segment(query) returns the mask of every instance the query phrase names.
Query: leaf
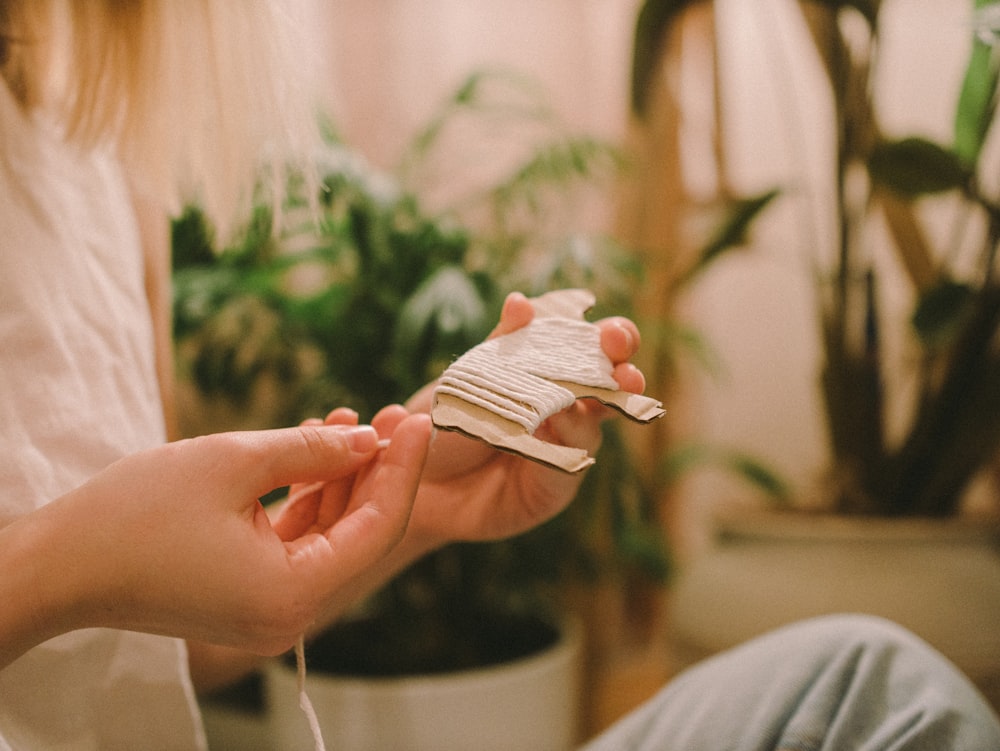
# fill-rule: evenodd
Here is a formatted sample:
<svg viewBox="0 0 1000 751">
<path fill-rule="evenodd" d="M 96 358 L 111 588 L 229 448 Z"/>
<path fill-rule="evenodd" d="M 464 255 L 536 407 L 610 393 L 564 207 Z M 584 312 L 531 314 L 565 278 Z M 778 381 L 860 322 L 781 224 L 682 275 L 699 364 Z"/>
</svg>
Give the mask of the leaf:
<svg viewBox="0 0 1000 751">
<path fill-rule="evenodd" d="M 210 266 L 200 267 L 189 266 L 174 272 L 173 281 L 174 290 L 173 321 L 174 335 L 179 340 L 196 333 L 213 320 L 230 300 L 240 293 L 238 276 L 230 269 Z"/>
<path fill-rule="evenodd" d="M 974 301 L 975 293 L 969 285 L 950 280 L 946 280 L 930 288 L 920 297 L 912 318 L 912 325 L 922 341 L 929 346 L 939 345 L 948 340 L 958 331 L 962 323 L 967 319 Z"/>
<path fill-rule="evenodd" d="M 352 291 L 350 284 L 341 282 L 326 285 L 318 294 L 300 298 L 290 295 L 280 299 L 282 313 L 288 321 L 293 322 L 311 337 L 318 341 L 333 339 L 339 328 L 350 325 L 344 312 L 351 299 Z"/>
<path fill-rule="evenodd" d="M 447 361 L 480 341 L 488 330 L 490 314 L 486 300 L 470 276 L 458 266 L 447 266 L 439 269 L 418 287 L 414 293 L 402 306 L 398 314 L 393 348 L 399 365 L 396 375 L 412 390 L 418 388 L 424 380 L 435 375 L 426 372 L 428 364 L 437 359 Z"/>
<path fill-rule="evenodd" d="M 778 196 L 781 191 L 774 189 L 750 198 L 737 200 L 731 203 L 726 212 L 726 216 L 713 237 L 702 250 L 693 266 L 684 274 L 679 277 L 676 286 L 681 287 L 689 283 L 727 250 L 746 244 L 749 228 L 754 220 L 772 200 Z"/>
<path fill-rule="evenodd" d="M 696 365 L 710 376 L 717 377 L 723 375 L 724 369 L 720 355 L 700 330 L 681 321 L 664 318 L 642 320 L 639 325 L 644 339 L 648 338 L 652 349 L 663 353 L 664 367 L 670 370 L 682 356 L 690 358 Z"/>
<path fill-rule="evenodd" d="M 790 494 L 787 484 L 772 470 L 757 458 L 739 450 L 722 448 L 698 443 L 690 443 L 674 449 L 662 461 L 660 469 L 664 481 L 669 482 L 675 481 L 682 475 L 699 467 L 718 467 L 732 472 L 763 492 L 773 500 L 780 503 L 788 502 Z"/>
<path fill-rule="evenodd" d="M 671 572 L 672 564 L 662 533 L 653 526 L 630 524 L 619 531 L 616 538 L 620 555 L 654 581 L 661 582 L 667 581 Z"/>
<path fill-rule="evenodd" d="M 749 455 L 738 452 L 728 452 L 727 456 L 729 464 L 735 472 L 774 500 L 785 503 L 790 499 L 790 493 L 787 484 L 774 472 L 760 461 Z"/>
<path fill-rule="evenodd" d="M 970 167 L 976 163 L 983 146 L 992 121 L 996 105 L 996 93 L 998 78 L 996 66 L 992 62 L 992 50 L 981 42 L 975 41 L 963 83 L 955 116 L 954 129 L 955 152 L 965 165 Z"/>
<path fill-rule="evenodd" d="M 182 214 L 171 222 L 172 263 L 174 271 L 191 266 L 211 265 L 215 259 L 211 236 L 203 212 L 196 207 L 190 206 L 185 208 Z"/>
<path fill-rule="evenodd" d="M 411 140 L 404 154 L 400 171 L 403 176 L 410 175 L 441 141 L 446 130 L 460 115 L 472 115 L 523 122 L 553 123 L 555 117 L 544 91 L 533 78 L 510 69 L 475 69 L 460 85 L 457 90 L 440 105 L 431 119 Z"/>
<path fill-rule="evenodd" d="M 594 180 L 604 175 L 612 175 L 620 170 L 624 162 L 622 154 L 605 142 L 586 136 L 559 138 L 539 145 L 528 160 L 520 164 L 491 191 L 494 205 L 507 213 L 515 213 L 514 208 L 521 206 L 527 208 L 530 213 L 536 213 L 544 207 L 541 200 L 545 192 L 554 188 L 563 190 L 575 180 Z"/>
<path fill-rule="evenodd" d="M 873 150 L 868 163 L 869 172 L 874 181 L 899 194 L 910 197 L 965 188 L 972 178 L 972 172 L 956 153 L 930 141 L 916 136 L 900 140 L 880 142 Z"/>
</svg>

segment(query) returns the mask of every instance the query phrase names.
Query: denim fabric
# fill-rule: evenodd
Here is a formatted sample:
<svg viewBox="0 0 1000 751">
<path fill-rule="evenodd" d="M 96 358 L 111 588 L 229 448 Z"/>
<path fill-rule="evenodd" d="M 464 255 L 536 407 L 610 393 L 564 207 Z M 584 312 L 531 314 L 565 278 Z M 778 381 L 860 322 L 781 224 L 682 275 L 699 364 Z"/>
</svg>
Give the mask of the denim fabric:
<svg viewBox="0 0 1000 751">
<path fill-rule="evenodd" d="M 584 751 L 900 751 L 1000 751 L 1000 722 L 981 695 L 955 667 L 926 644 L 894 624 L 868 616 L 826 616 L 783 628 L 708 660 L 681 674 L 654 698 L 586 746 Z"/>
</svg>

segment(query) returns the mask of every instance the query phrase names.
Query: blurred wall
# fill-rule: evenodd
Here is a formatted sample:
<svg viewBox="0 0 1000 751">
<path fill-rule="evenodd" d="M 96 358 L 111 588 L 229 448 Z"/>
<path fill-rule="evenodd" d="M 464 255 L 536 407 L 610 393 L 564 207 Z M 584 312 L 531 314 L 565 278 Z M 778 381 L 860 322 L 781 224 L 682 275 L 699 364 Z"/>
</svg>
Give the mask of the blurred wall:
<svg viewBox="0 0 1000 751">
<path fill-rule="evenodd" d="M 613 137 L 621 132 L 626 116 L 628 66 L 637 0 L 351 0 L 319 5 L 322 27 L 328 30 L 329 77 L 328 102 L 347 141 L 355 145 L 378 167 L 394 167 L 408 138 L 471 71 L 477 68 L 509 66 L 532 74 L 552 93 L 553 105 L 562 117 L 587 132 Z"/>
</svg>

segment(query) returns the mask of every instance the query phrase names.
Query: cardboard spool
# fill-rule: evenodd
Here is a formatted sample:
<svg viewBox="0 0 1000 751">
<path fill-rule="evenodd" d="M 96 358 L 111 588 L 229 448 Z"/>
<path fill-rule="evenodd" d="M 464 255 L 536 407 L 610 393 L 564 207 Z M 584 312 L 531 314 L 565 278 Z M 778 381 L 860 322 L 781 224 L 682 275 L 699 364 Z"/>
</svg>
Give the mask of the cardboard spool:
<svg viewBox="0 0 1000 751">
<path fill-rule="evenodd" d="M 569 473 L 579 472 L 594 463 L 594 459 L 583 449 L 550 443 L 538 438 L 521 424 L 489 408 L 452 394 L 435 390 L 431 415 L 433 423 L 438 428 L 455 431 L 484 442 L 496 448 L 514 453 Z M 664 415 L 661 402 L 649 397 L 595 384 L 539 376 L 570 393 L 574 399 L 593 398 L 615 409 L 636 422 L 647 423 Z M 535 318 L 526 328 L 533 327 L 540 319 L 563 318 L 581 322 L 595 303 L 594 295 L 587 290 L 571 289 L 551 292 L 532 300 L 535 311 Z M 459 369 L 472 353 L 492 344 L 485 342 L 457 360 L 445 373 Z M 612 365 L 603 351 L 586 353 L 588 357 L 602 359 L 606 370 L 610 372 Z M 545 371 L 550 372 L 559 364 L 550 362 Z M 581 347 L 591 346 L 591 342 L 581 341 Z M 543 420 L 551 414 L 539 414 Z"/>
</svg>

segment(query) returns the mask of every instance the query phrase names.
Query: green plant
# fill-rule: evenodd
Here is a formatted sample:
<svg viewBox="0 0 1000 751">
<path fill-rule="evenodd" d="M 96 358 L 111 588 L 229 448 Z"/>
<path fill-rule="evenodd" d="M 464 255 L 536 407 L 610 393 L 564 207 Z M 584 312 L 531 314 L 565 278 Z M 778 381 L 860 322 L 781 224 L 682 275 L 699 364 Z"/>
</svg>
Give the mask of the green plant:
<svg viewBox="0 0 1000 751">
<path fill-rule="evenodd" d="M 997 104 L 998 62 L 993 46 L 1000 7 L 993 1 L 973 0 L 978 27 L 955 108 L 953 141 L 946 145 L 915 135 L 892 136 L 881 128 L 876 85 L 885 20 L 880 0 L 804 0 L 798 3 L 829 82 L 835 138 L 832 180 L 838 236 L 833 264 L 815 257 L 819 328 L 824 356 L 821 380 L 831 449 L 831 504 L 837 512 L 895 516 L 908 515 L 945 516 L 955 514 L 972 479 L 997 457 L 1000 446 L 1000 383 L 1000 289 L 996 277 L 997 244 L 1000 240 L 1000 199 L 990 185 L 993 169 L 987 147 Z M 632 106 L 639 113 L 645 108 L 650 65 L 664 38 L 663 29 L 693 2 L 649 0 L 641 16 L 651 40 L 638 60 Z M 910 284 L 914 302 L 908 321 L 891 319 L 883 302 L 885 280 L 893 271 L 873 243 L 892 246 L 898 267 Z M 910 389 L 915 394 L 902 438 L 891 437 L 888 412 Z M 928 207 L 953 211 L 953 225 L 944 242 L 936 243 L 926 225 Z M 904 359 L 895 362 L 889 340 L 905 328 Z M 794 110 L 789 111 L 789 125 L 796 127 Z M 881 236 L 872 230 L 881 224 L 887 231 Z M 802 227 L 815 227 L 804 215 Z"/>
<path fill-rule="evenodd" d="M 823 280 L 820 321 L 826 359 L 822 379 L 833 453 L 837 510 L 874 514 L 946 516 L 955 513 L 970 482 L 1000 451 L 1000 354 L 996 347 L 1000 325 L 1000 290 L 995 277 L 995 257 L 1000 234 L 1000 205 L 982 180 L 989 168 L 983 152 L 994 117 L 997 89 L 997 62 L 990 45 L 976 36 L 956 106 L 952 144 L 940 144 L 919 136 L 891 137 L 880 128 L 872 78 L 877 72 L 882 18 L 880 2 L 825 3 L 825 13 L 813 16 L 814 37 L 825 61 L 834 96 L 838 142 L 836 170 L 840 240 L 836 263 Z M 909 323 L 909 343 L 917 387 L 910 422 L 901 440 L 891 443 L 887 436 L 888 377 L 894 371 L 883 346 L 884 322 L 879 305 L 881 271 L 865 243 L 863 228 L 880 214 L 888 228 L 888 239 L 912 287 L 915 301 Z M 957 230 L 937 248 L 921 222 L 920 208 L 933 198 L 950 200 Z M 848 46 L 841 15 L 853 14 L 866 30 L 863 52 Z M 861 195 L 851 175 L 861 170 L 869 177 Z"/>
</svg>

